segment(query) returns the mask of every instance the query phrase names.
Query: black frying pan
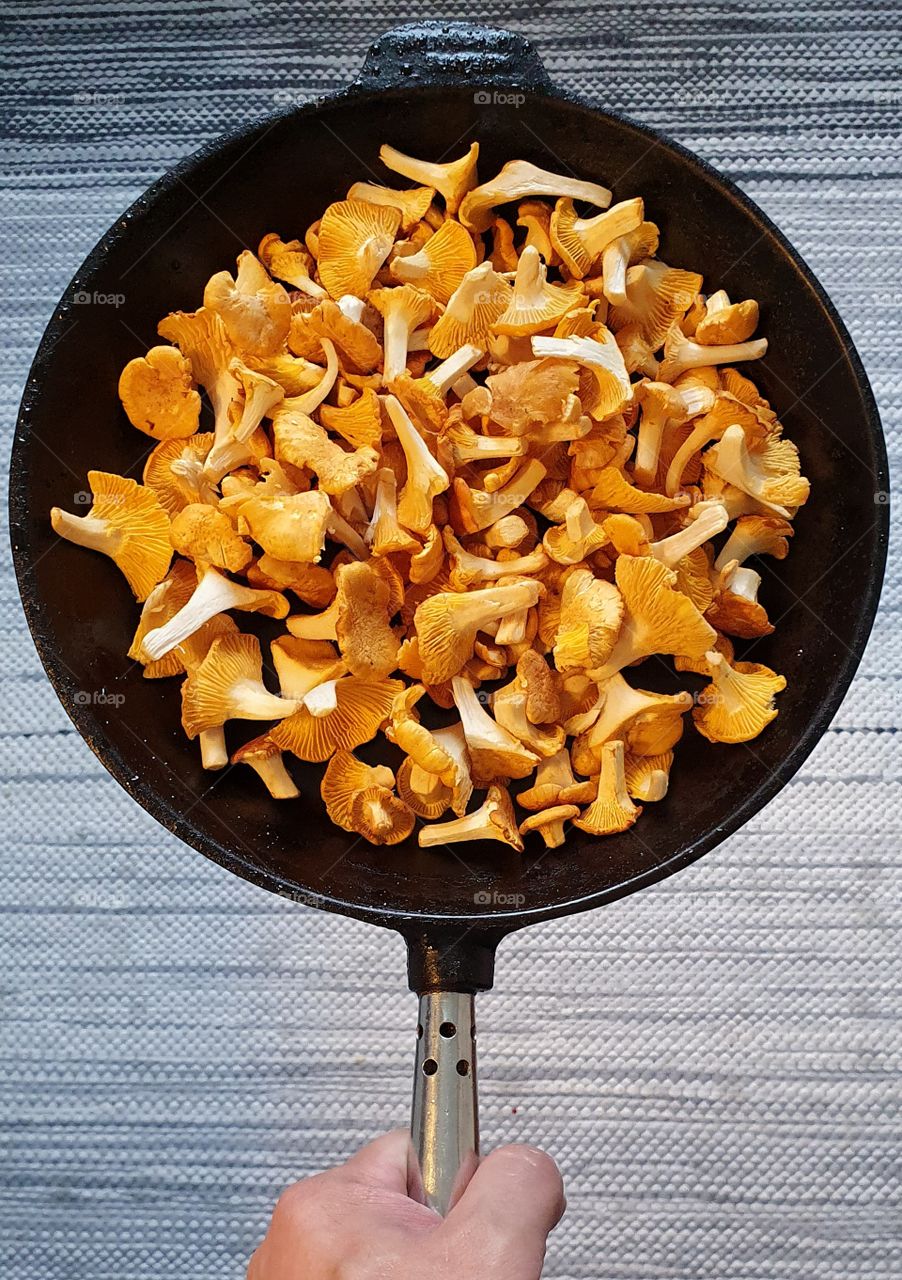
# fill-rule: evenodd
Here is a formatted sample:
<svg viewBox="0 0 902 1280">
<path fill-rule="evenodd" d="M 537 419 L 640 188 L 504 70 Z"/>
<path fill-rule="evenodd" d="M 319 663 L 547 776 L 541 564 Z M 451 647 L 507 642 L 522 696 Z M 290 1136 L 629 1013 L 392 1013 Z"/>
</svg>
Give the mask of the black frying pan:
<svg viewBox="0 0 902 1280">
<path fill-rule="evenodd" d="M 414 1121 L 428 1199 L 446 1205 L 458 1165 L 472 1166 L 475 1121 L 470 1029 L 472 993 L 491 987 L 495 949 L 504 935 L 532 922 L 601 905 L 662 879 L 709 851 L 766 804 L 801 765 L 836 711 L 858 664 L 874 617 L 884 567 L 888 528 L 886 457 L 877 411 L 862 365 L 833 306 L 796 253 L 760 209 L 701 160 L 658 134 L 553 90 L 533 49 L 518 35 L 459 24 L 425 24 L 391 31 L 372 47 L 358 81 L 337 96 L 279 113 L 206 147 L 155 183 L 107 232 L 72 281 L 48 326 L 30 374 L 15 435 L 10 502 L 13 550 L 26 614 L 42 661 L 66 710 L 95 753 L 127 791 L 173 833 L 234 873 L 292 899 L 397 929 L 408 944 L 410 985 L 423 999 Z M 777 633 L 754 644 L 754 657 L 787 675 L 777 720 L 750 747 L 713 746 L 690 730 L 680 744 L 669 794 L 629 832 L 600 841 L 574 830 L 559 852 L 530 846 L 522 857 L 495 843 L 422 850 L 414 842 L 376 850 L 329 824 L 319 797 L 319 766 L 293 765 L 302 800 L 275 805 L 246 768 L 205 774 L 179 728 L 179 699 L 171 682 L 146 681 L 125 656 L 136 620 L 128 589 L 111 562 L 55 539 L 47 516 L 52 505 L 72 509 L 89 467 L 139 476 L 146 442 L 127 423 L 115 395 L 119 370 L 156 341 L 156 323 L 168 311 L 198 306 L 206 279 L 271 229 L 293 237 L 369 170 L 385 182 L 376 156 L 383 141 L 428 159 L 457 155 L 473 137 L 481 142 L 480 171 L 485 179 L 514 156 L 611 186 L 617 201 L 638 194 L 663 231 L 662 258 L 703 273 L 709 286 L 759 300 L 770 350 L 753 375 L 800 447 L 813 498 L 799 515 L 789 560 L 762 562 L 763 596 Z M 660 663 L 642 681 L 661 689 Z"/>
</svg>

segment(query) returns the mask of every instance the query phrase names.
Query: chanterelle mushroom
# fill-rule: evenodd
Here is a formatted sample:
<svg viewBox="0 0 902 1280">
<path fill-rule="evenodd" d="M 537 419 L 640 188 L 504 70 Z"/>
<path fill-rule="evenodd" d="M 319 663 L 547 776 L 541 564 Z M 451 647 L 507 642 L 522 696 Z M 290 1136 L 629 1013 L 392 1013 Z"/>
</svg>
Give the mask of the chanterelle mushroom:
<svg viewBox="0 0 902 1280">
<path fill-rule="evenodd" d="M 142 357 L 131 360 L 120 375 L 118 391 L 125 411 L 133 426 L 159 441 L 191 436 L 197 430 L 201 405 L 200 397 L 194 386 L 191 364 L 176 348 L 168 346 L 154 346 Z"/>
<path fill-rule="evenodd" d="M 443 163 L 423 161 L 407 155 L 388 145 L 380 147 L 380 159 L 387 168 L 411 180 L 434 188 L 443 198 L 449 215 L 456 214 L 461 201 L 476 182 L 476 168 L 479 152 L 479 142 L 473 142 L 465 155 L 457 160 Z"/>
<path fill-rule="evenodd" d="M 481 807 L 472 813 L 443 823 L 432 823 L 424 826 L 419 830 L 418 840 L 421 848 L 450 844 L 462 841 L 483 840 L 497 841 L 509 845 L 519 852 L 523 851 L 523 844 L 519 834 L 511 800 L 507 791 L 499 785 L 492 784 Z"/>
<path fill-rule="evenodd" d="M 616 834 L 630 827 L 641 814 L 641 808 L 633 804 L 627 789 L 624 768 L 624 749 L 622 741 L 614 741 L 606 744 L 602 749 L 597 795 L 590 807 L 579 817 L 574 819 L 574 825 L 592 835 Z"/>
<path fill-rule="evenodd" d="M 398 843 L 410 835 L 414 824 L 414 813 L 392 793 L 396 781 L 392 771 L 384 766 L 370 766 L 358 760 L 349 750 L 339 750 L 330 760 L 322 780 L 321 793 L 331 820 L 343 828 L 361 834 L 371 843 L 377 845 Z"/>
<path fill-rule="evenodd" d="M 753 740 L 778 713 L 774 705 L 774 696 L 786 687 L 786 680 L 765 666 L 741 661 L 731 665 L 723 655 L 710 650 L 705 656 L 714 680 L 699 693 L 693 716 L 697 729 L 712 742 L 737 743 Z"/>
<path fill-rule="evenodd" d="M 80 546 L 101 552 L 111 558 L 125 576 L 137 600 L 142 602 L 167 572 L 172 556 L 169 534 L 170 520 L 154 492 L 125 477 L 98 471 L 88 471 L 88 480 L 93 496 L 92 504 L 85 516 L 77 517 L 57 507 L 52 508 L 50 515 L 52 527 L 59 536 Z"/>
</svg>

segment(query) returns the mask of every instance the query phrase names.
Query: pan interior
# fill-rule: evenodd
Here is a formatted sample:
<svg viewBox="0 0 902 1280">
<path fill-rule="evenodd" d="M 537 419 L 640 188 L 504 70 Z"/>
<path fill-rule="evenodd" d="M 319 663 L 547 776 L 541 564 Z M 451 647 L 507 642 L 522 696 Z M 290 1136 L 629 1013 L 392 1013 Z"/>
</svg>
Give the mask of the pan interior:
<svg viewBox="0 0 902 1280">
<path fill-rule="evenodd" d="M 183 166 L 116 226 L 80 272 L 50 327 L 30 380 L 17 437 L 11 498 L 14 548 L 29 619 L 45 666 L 83 734 L 123 785 L 152 813 L 200 851 L 267 887 L 358 914 L 480 916 L 543 914 L 630 891 L 698 856 L 750 816 L 798 766 L 838 705 L 869 631 L 883 559 L 882 448 L 873 405 L 854 356 L 816 289 L 778 238 L 703 166 L 625 123 L 572 103 L 535 95 L 518 104 L 477 105 L 472 90 L 422 87 L 366 97 L 346 97 L 270 121 Z M 778 630 L 753 646 L 753 656 L 788 677 L 778 719 L 750 747 L 711 746 L 690 728 L 679 745 L 668 798 L 646 809 L 633 831 L 600 842 L 574 830 L 561 851 L 532 847 L 522 858 L 500 844 L 481 843 L 420 851 L 413 842 L 376 850 L 330 825 L 317 792 L 321 767 L 291 763 L 303 798 L 282 805 L 271 801 L 249 769 L 205 773 L 180 730 L 177 682 L 147 681 L 125 656 L 138 614 L 126 585 L 111 562 L 53 538 L 47 516 L 52 504 L 77 511 L 89 467 L 139 476 L 149 441 L 128 426 L 115 391 L 121 366 L 154 343 L 156 324 L 168 311 L 199 306 L 206 279 L 270 230 L 295 237 L 356 179 L 390 180 L 376 159 L 383 140 L 427 158 L 456 154 L 471 137 L 480 139 L 484 177 L 514 156 L 610 185 L 616 200 L 642 194 L 647 215 L 663 228 L 662 258 L 703 273 L 708 286 L 759 300 L 770 351 L 752 374 L 799 446 L 814 495 L 799 515 L 789 560 L 756 565 L 763 575 L 762 597 Z M 669 691 L 705 682 L 672 674 L 654 659 L 630 677 L 633 683 Z M 253 724 L 230 727 L 230 747 L 260 731 Z M 242 626 L 273 635 L 273 626 L 244 616 Z M 367 758 L 393 760 L 388 746 L 367 749 Z"/>
</svg>

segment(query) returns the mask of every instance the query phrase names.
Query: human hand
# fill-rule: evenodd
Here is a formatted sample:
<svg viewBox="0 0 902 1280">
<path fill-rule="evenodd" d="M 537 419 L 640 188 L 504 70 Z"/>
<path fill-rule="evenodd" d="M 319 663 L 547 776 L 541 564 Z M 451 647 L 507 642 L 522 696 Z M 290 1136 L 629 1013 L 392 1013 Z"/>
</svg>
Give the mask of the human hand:
<svg viewBox="0 0 902 1280">
<path fill-rule="evenodd" d="M 246 1280 L 423 1280 L 539 1280 L 548 1237 L 566 1208 L 561 1177 L 554 1160 L 534 1147 L 515 1145 L 499 1148 L 484 1159 L 462 1196 L 445 1219 L 407 1195 L 408 1132 L 397 1130 L 370 1143 L 343 1165 L 290 1186 L 278 1201 L 265 1239 L 251 1259 Z"/>
</svg>

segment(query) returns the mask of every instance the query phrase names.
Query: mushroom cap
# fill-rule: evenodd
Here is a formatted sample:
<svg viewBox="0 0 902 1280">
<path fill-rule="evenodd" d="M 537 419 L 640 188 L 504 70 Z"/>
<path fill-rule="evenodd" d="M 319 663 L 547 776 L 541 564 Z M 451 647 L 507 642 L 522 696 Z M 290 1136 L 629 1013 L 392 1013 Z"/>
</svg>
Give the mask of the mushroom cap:
<svg viewBox="0 0 902 1280">
<path fill-rule="evenodd" d="M 271 654 L 283 696 L 299 700 L 305 698 L 310 691 L 325 682 L 336 679 L 345 673 L 346 668 L 334 645 L 326 640 L 310 640 L 290 635 L 275 638 L 271 644 Z"/>
<path fill-rule="evenodd" d="M 323 716 L 314 716 L 304 708 L 279 723 L 270 732 L 279 746 L 305 760 L 319 762 L 326 760 L 338 749 L 350 751 L 373 738 L 388 717 L 394 696 L 403 686 L 399 680 L 365 680 L 352 676 L 340 678 L 336 685 L 337 709 Z"/>
<path fill-rule="evenodd" d="M 382 438 L 383 428 L 379 398 L 373 389 L 365 388 L 356 399 L 346 406 L 340 407 L 323 404 L 319 410 L 320 421 L 325 428 L 338 433 L 355 449 L 365 446 L 378 448 Z"/>
<path fill-rule="evenodd" d="M 686 312 L 703 286 L 703 277 L 697 273 L 671 267 L 661 261 L 649 259 L 628 269 L 626 279 L 626 303 L 609 310 L 609 323 L 614 330 L 631 323 L 638 324 L 642 335 L 654 352 L 663 345 L 671 325 Z"/>
<path fill-rule="evenodd" d="M 397 773 L 397 786 L 398 796 L 415 815 L 430 821 L 437 819 L 451 806 L 453 795 L 452 788 L 444 783 L 439 776 L 429 773 L 416 763 L 411 756 L 406 756 Z"/>
<path fill-rule="evenodd" d="M 170 529 L 170 539 L 175 552 L 195 561 L 201 561 L 237 574 L 248 565 L 253 556 L 252 547 L 236 531 L 227 515 L 215 507 L 205 504 L 193 503 L 184 507 L 173 517 Z"/>
<path fill-rule="evenodd" d="M 450 298 L 442 315 L 432 327 L 429 334 L 429 350 L 440 359 L 446 359 L 466 344 L 486 349 L 492 326 L 507 307 L 511 296 L 511 288 L 505 279 L 493 270 L 491 262 L 484 262 L 466 273 Z"/>
<path fill-rule="evenodd" d="M 351 814 L 352 828 L 360 834 L 370 843 L 376 845 L 389 845 L 399 843 L 410 835 L 415 824 L 415 816 L 405 803 L 391 792 L 379 787 L 368 787 L 356 794 L 353 801 Z"/>
<path fill-rule="evenodd" d="M 262 263 L 247 249 L 238 254 L 238 269 L 234 278 L 225 270 L 209 278 L 204 293 L 204 306 L 220 315 L 230 339 L 235 346 L 252 355 L 267 356 L 282 348 L 288 333 L 291 317 L 291 302 L 283 286 L 272 280 Z"/>
<path fill-rule="evenodd" d="M 328 495 L 318 490 L 311 490 L 304 493 L 263 498 L 252 498 L 241 504 L 240 516 L 250 535 L 263 549 L 265 553 L 279 560 L 314 563 L 320 559 L 332 511 Z"/>
<path fill-rule="evenodd" d="M 353 372 L 372 373 L 379 365 L 383 357 L 382 347 L 372 331 L 364 324 L 346 315 L 333 299 L 325 299 L 308 315 L 308 323 L 313 332 L 332 342 L 338 350 L 340 358 Z"/>
<path fill-rule="evenodd" d="M 387 676 L 396 669 L 400 642 L 389 624 L 389 605 L 390 593 L 388 585 L 368 563 L 357 562 L 340 566 L 336 573 L 337 593 L 336 632 L 340 650 L 350 672 L 359 677 L 377 680 Z"/>
<path fill-rule="evenodd" d="M 414 255 L 397 257 L 391 262 L 390 271 L 397 281 L 414 284 L 426 291 L 440 304 L 446 304 L 468 272 L 477 266 L 476 250 L 471 236 L 460 223 L 450 219 L 445 221 Z"/>
<path fill-rule="evenodd" d="M 605 744 L 602 749 L 600 770 L 596 798 L 581 817 L 574 819 L 574 825 L 592 835 L 616 834 L 631 827 L 641 813 L 641 807 L 634 805 L 627 791 L 624 768 L 624 747 L 622 741 L 613 741 Z"/>
<path fill-rule="evenodd" d="M 695 341 L 703 345 L 715 345 L 741 343 L 751 338 L 759 323 L 759 309 L 757 301 L 750 299 L 729 305 L 716 311 L 707 313 L 695 328 L 694 337 Z"/>
<path fill-rule="evenodd" d="M 747 742 L 755 738 L 779 714 L 773 704 L 775 695 L 786 687 L 786 679 L 762 664 L 739 662 L 731 665 L 723 655 L 710 650 L 705 656 L 712 670 L 713 681 L 699 693 L 692 717 L 697 729 L 712 742 L 733 743 Z"/>
<path fill-rule="evenodd" d="M 390 252 L 401 222 L 401 210 L 387 205 L 377 205 L 361 200 L 347 200 L 331 204 L 323 214 L 318 235 L 318 266 L 320 278 L 331 296 L 336 300 L 348 294 L 362 298 L 366 296 L 375 275 Z"/>
<path fill-rule="evenodd" d="M 561 599 L 559 626 L 554 640 L 554 660 L 559 671 L 594 668 L 603 665 L 611 654 L 621 629 L 624 609 L 622 597 L 616 585 L 595 577 L 590 569 L 576 568 L 566 580 Z"/>
<path fill-rule="evenodd" d="M 363 789 L 376 788 L 390 792 L 395 784 L 394 774 L 386 766 L 370 766 L 356 758 L 350 750 L 340 749 L 331 757 L 324 772 L 321 784 L 321 793 L 330 819 L 345 830 L 356 830 L 352 823 L 352 811 L 355 798 Z"/>
<path fill-rule="evenodd" d="M 186 438 L 197 432 L 201 406 L 201 399 L 194 385 L 191 364 L 174 346 L 154 346 L 144 356 L 128 361 L 120 376 L 118 391 L 125 411 L 132 426 L 159 441 Z"/>
<path fill-rule="evenodd" d="M 152 450 L 145 463 L 142 478 L 144 485 L 153 491 L 171 518 L 190 503 L 204 502 L 215 505 L 219 499 L 215 488 L 204 475 L 204 463 L 214 442 L 214 433 L 199 433 L 183 438 L 164 439 Z"/>
<path fill-rule="evenodd" d="M 333 601 L 336 590 L 334 578 L 330 570 L 321 566 L 302 562 L 281 560 L 264 552 L 257 561 L 250 564 L 246 571 L 247 580 L 253 586 L 283 592 L 289 589 L 307 604 L 316 609 L 324 609 Z"/>
<path fill-rule="evenodd" d="M 406 235 L 412 231 L 425 215 L 431 204 L 436 193 L 434 188 L 429 186 L 420 186 L 404 190 L 399 190 L 367 182 L 355 182 L 349 190 L 346 197 L 347 201 L 361 201 L 377 205 L 386 205 L 399 210 L 401 214 L 400 230 Z"/>
<path fill-rule="evenodd" d="M 202 661 L 189 669 L 188 677 L 182 687 L 182 723 L 188 737 L 193 739 L 201 733 L 221 726 L 230 718 L 254 719 L 273 718 L 290 714 L 296 706 L 295 702 L 269 694 L 262 682 L 262 655 L 258 638 L 248 634 L 227 632 L 214 639 Z"/>
</svg>

